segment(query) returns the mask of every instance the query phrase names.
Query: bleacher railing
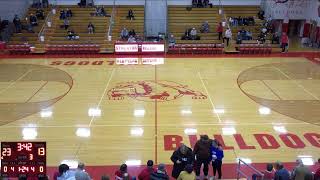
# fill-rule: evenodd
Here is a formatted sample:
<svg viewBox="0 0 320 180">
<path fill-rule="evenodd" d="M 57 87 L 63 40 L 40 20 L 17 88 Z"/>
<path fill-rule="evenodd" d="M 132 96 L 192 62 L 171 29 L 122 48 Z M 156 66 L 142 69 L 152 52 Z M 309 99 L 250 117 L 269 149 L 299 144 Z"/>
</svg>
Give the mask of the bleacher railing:
<svg viewBox="0 0 320 180">
<path fill-rule="evenodd" d="M 114 25 L 115 19 L 114 21 L 116 10 L 116 0 L 113 0 L 113 4 L 112 11 L 110 19 L 108 31 L 107 35 L 107 39 L 112 36 L 112 30 Z"/>
<path fill-rule="evenodd" d="M 244 166 L 248 169 L 254 172 L 254 174 L 256 174 L 259 178 L 259 180 L 263 180 L 264 178 L 264 174 L 262 173 L 251 165 L 247 163 L 243 160 L 239 158 L 238 160 L 237 169 L 236 167 L 237 180 L 238 180 L 242 177 L 244 177 L 248 180 L 252 179 L 252 174 L 248 175 L 245 174 L 247 173 L 240 168 L 243 166 Z"/>
<path fill-rule="evenodd" d="M 52 12 L 56 10 L 54 5 L 52 5 L 52 7 L 49 11 L 49 13 L 46 18 L 45 21 L 38 34 L 38 39 L 40 42 L 44 42 L 44 39 L 43 39 L 45 36 L 49 28 L 53 26 L 53 20 L 54 14 L 54 13 Z"/>
</svg>

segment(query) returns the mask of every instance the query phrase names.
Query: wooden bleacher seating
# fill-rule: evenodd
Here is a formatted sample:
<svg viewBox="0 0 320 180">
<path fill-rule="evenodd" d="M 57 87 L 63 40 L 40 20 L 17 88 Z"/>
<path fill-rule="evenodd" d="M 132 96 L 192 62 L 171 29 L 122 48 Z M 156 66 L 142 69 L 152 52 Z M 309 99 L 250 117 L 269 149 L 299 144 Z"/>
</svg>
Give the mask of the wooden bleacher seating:
<svg viewBox="0 0 320 180">
<path fill-rule="evenodd" d="M 218 7 L 208 8 L 194 8 L 190 11 L 186 10 L 186 6 L 168 6 L 168 23 L 169 33 L 174 35 L 176 39 L 176 44 L 203 44 L 222 43 L 218 39 L 218 34 L 216 31 L 217 26 L 221 19 L 218 13 Z M 194 27 L 197 29 L 197 34 L 200 36 L 200 40 L 181 40 L 181 37 L 185 34 L 186 29 Z M 200 33 L 200 26 L 206 21 L 208 21 L 210 26 L 210 33 Z"/>
</svg>

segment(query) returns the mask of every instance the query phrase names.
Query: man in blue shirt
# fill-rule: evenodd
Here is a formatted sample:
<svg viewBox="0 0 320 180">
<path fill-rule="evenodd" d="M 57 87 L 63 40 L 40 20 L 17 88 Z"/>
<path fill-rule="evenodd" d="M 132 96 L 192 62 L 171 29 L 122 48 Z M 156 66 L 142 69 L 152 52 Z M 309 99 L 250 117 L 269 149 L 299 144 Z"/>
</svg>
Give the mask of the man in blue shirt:
<svg viewBox="0 0 320 180">
<path fill-rule="evenodd" d="M 284 168 L 283 164 L 280 162 L 276 162 L 276 169 L 275 176 L 274 180 L 290 180 L 290 174 L 288 170 Z"/>
</svg>

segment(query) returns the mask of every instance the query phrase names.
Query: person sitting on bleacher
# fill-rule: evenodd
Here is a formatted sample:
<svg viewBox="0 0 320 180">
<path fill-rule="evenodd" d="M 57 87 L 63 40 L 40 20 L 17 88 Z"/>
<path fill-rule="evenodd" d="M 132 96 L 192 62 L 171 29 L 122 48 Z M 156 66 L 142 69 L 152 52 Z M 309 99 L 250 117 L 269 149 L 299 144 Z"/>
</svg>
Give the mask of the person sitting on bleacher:
<svg viewBox="0 0 320 180">
<path fill-rule="evenodd" d="M 32 26 L 37 26 L 38 25 L 37 18 L 37 17 L 32 14 L 31 13 L 29 17 L 30 23 Z"/>
<path fill-rule="evenodd" d="M 191 32 L 190 30 L 190 36 L 192 40 L 198 40 L 199 38 L 199 36 L 197 36 L 197 30 L 195 28 L 192 28 Z"/>
<path fill-rule="evenodd" d="M 79 39 L 79 37 L 73 30 L 69 30 L 68 32 L 67 39 L 70 40 L 75 40 Z"/>
<path fill-rule="evenodd" d="M 250 31 L 246 31 L 246 40 L 252 40 L 252 33 Z"/>
<path fill-rule="evenodd" d="M 123 28 L 121 32 L 121 39 L 123 40 L 127 40 L 129 36 L 128 30 L 125 28 Z"/>
<path fill-rule="evenodd" d="M 204 7 L 203 1 L 202 0 L 198 0 L 197 7 L 200 8 Z"/>
<path fill-rule="evenodd" d="M 172 33 L 168 39 L 169 47 L 171 47 L 175 46 L 176 42 L 176 39 L 175 39 L 173 34 Z"/>
<path fill-rule="evenodd" d="M 73 14 L 71 10 L 72 9 L 68 9 L 67 7 L 66 13 L 66 17 L 72 17 L 73 15 Z"/>
<path fill-rule="evenodd" d="M 128 12 L 128 14 L 127 19 L 134 20 L 135 19 L 134 14 L 131 8 Z"/>
<path fill-rule="evenodd" d="M 209 27 L 208 21 L 205 21 L 202 25 L 200 31 L 202 33 L 209 33 L 210 25 Z"/>
<path fill-rule="evenodd" d="M 135 37 L 136 35 L 134 28 L 133 30 L 132 28 L 129 32 L 129 36 L 131 36 Z"/>
<path fill-rule="evenodd" d="M 20 17 L 19 19 L 18 15 L 15 15 L 14 19 L 13 20 L 14 26 L 15 24 L 16 33 L 21 33 L 21 31 L 22 27 Z"/>
<path fill-rule="evenodd" d="M 48 0 L 42 0 L 42 7 L 44 8 L 48 8 L 49 4 Z"/>
<path fill-rule="evenodd" d="M 192 7 L 197 7 L 197 0 L 192 0 Z"/>
<path fill-rule="evenodd" d="M 85 1 L 87 0 L 80 0 L 80 2 L 78 4 L 79 7 L 86 7 L 87 2 Z"/>
<path fill-rule="evenodd" d="M 107 14 L 103 6 L 100 8 L 100 16 L 106 16 Z"/>
<path fill-rule="evenodd" d="M 66 12 L 62 9 L 61 8 L 60 15 L 60 20 L 64 20 L 66 17 Z"/>
<path fill-rule="evenodd" d="M 181 40 L 190 40 L 191 38 L 190 33 L 192 29 L 187 29 L 184 34 L 181 38 Z"/>
<path fill-rule="evenodd" d="M 241 44 L 242 42 L 242 35 L 240 31 L 237 33 L 236 45 L 237 44 Z"/>
<path fill-rule="evenodd" d="M 132 43 L 136 42 L 135 37 L 131 35 L 130 35 L 128 39 L 128 43 Z"/>
<path fill-rule="evenodd" d="M 94 25 L 90 22 L 89 21 L 88 28 L 88 32 L 89 34 L 93 34 L 95 30 L 95 29 Z"/>
<path fill-rule="evenodd" d="M 44 13 L 45 12 L 41 9 L 37 9 L 36 12 L 36 17 L 40 19 L 44 19 L 45 18 Z"/>
</svg>

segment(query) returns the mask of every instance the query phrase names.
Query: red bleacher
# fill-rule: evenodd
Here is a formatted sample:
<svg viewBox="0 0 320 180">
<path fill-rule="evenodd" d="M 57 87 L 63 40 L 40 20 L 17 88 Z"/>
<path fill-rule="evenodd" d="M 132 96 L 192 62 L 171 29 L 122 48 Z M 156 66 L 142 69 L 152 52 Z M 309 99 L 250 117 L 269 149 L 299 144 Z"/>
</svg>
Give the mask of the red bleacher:
<svg viewBox="0 0 320 180">
<path fill-rule="evenodd" d="M 272 52 L 272 48 L 270 44 L 240 44 L 238 48 L 238 49 L 241 55 L 242 54 L 270 54 Z"/>
<path fill-rule="evenodd" d="M 46 48 L 46 53 L 51 54 L 89 54 L 98 53 L 100 50 L 100 46 L 95 44 L 85 44 L 77 45 L 79 44 L 75 44 L 73 45 L 47 45 Z"/>
<path fill-rule="evenodd" d="M 222 44 L 176 44 L 175 46 L 171 47 L 169 47 L 168 52 L 168 53 L 175 54 L 221 54 L 223 53 L 224 45 Z"/>
<path fill-rule="evenodd" d="M 30 53 L 31 49 L 30 50 L 31 46 L 32 45 L 26 44 L 21 44 L 19 45 L 7 45 L 6 48 L 10 54 L 26 54 Z"/>
</svg>

